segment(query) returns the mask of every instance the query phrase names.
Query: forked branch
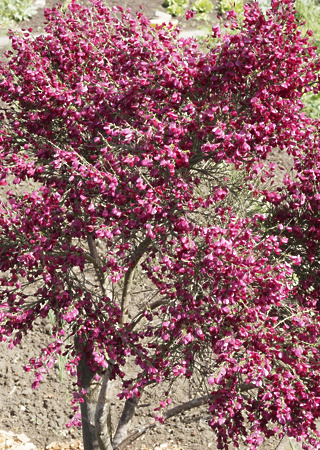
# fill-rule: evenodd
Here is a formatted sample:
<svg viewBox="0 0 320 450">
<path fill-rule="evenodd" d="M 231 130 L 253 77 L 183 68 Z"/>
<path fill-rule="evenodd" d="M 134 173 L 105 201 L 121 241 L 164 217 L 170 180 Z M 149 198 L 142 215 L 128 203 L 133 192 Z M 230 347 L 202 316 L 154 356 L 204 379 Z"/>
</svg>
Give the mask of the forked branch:
<svg viewBox="0 0 320 450">
<path fill-rule="evenodd" d="M 163 412 L 163 419 L 167 420 L 173 417 L 182 413 L 190 410 L 194 408 L 199 407 L 208 402 L 213 395 L 209 394 L 194 399 L 176 406 L 168 410 Z M 153 419 L 148 422 L 140 427 L 132 433 L 117 446 L 113 445 L 113 450 L 123 450 L 131 443 L 150 429 L 155 427 L 160 423 L 154 419 Z M 248 384 L 240 388 L 241 392 L 247 392 L 251 390 L 256 389 L 256 385 Z"/>
<path fill-rule="evenodd" d="M 194 408 L 202 405 L 206 403 L 210 399 L 210 395 L 207 395 L 200 397 L 184 403 L 179 405 L 164 412 L 163 415 L 164 420 L 170 419 L 172 417 Z M 124 440 L 117 446 L 112 447 L 115 450 L 124 450 L 126 447 L 128 445 L 142 435 L 148 430 L 158 425 L 160 423 L 154 419 L 153 419 L 148 422 L 140 427 L 132 433 Z"/>
<path fill-rule="evenodd" d="M 117 448 L 117 446 L 123 442 L 127 437 L 127 430 L 131 420 L 134 414 L 140 398 L 135 396 L 126 400 L 121 417 L 120 418 L 116 432 L 113 441 L 113 448 Z"/>
<path fill-rule="evenodd" d="M 140 321 L 144 316 L 144 312 L 146 309 L 150 311 L 152 311 L 155 309 L 168 303 L 171 300 L 168 298 L 161 298 L 148 305 L 134 317 L 130 324 L 130 328 L 133 329 Z"/>
</svg>

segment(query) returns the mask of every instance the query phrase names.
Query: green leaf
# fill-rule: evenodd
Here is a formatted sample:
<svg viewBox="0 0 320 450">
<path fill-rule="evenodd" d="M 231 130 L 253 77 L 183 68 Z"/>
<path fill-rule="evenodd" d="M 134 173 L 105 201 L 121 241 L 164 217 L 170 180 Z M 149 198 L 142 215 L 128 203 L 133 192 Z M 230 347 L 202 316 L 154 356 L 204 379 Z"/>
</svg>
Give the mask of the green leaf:
<svg viewBox="0 0 320 450">
<path fill-rule="evenodd" d="M 237 13 L 243 14 L 244 10 L 243 5 L 243 0 L 221 0 L 220 5 L 221 12 L 224 13 L 228 11 L 233 10 Z"/>
<path fill-rule="evenodd" d="M 208 13 L 212 12 L 214 7 L 213 3 L 209 0 L 196 0 L 192 7 L 192 10 L 198 13 Z"/>
<path fill-rule="evenodd" d="M 189 0 L 165 0 L 164 2 L 164 6 L 167 7 L 167 12 L 173 16 L 178 16 L 183 15 L 186 9 L 188 8 L 189 4 Z"/>
<path fill-rule="evenodd" d="M 1 28 L 9 27 L 18 22 L 29 19 L 31 17 L 36 14 L 38 8 L 45 5 L 44 0 L 2 0 L 0 3 L 0 22 Z"/>
</svg>

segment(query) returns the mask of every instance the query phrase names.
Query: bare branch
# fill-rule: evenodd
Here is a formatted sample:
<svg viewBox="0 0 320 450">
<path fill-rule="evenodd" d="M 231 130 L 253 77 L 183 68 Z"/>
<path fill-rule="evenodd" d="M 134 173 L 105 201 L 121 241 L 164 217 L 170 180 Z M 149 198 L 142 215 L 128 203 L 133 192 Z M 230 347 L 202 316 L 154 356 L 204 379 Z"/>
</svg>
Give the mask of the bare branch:
<svg viewBox="0 0 320 450">
<path fill-rule="evenodd" d="M 206 403 L 212 398 L 215 397 L 209 394 L 194 399 L 176 406 L 168 410 L 163 413 L 163 419 L 167 420 L 177 415 L 197 407 L 199 407 Z M 149 429 L 157 426 L 160 423 L 154 419 L 153 419 L 148 422 L 140 427 L 132 433 L 123 441 L 117 446 L 113 446 L 113 450 L 124 450 L 126 447 L 128 445 L 142 435 Z M 247 392 L 251 390 L 256 389 L 256 385 L 248 384 L 240 388 L 241 392 Z"/>
<path fill-rule="evenodd" d="M 125 323 L 127 321 L 128 311 L 128 307 L 130 303 L 130 294 L 132 282 L 134 271 L 137 265 L 143 254 L 151 243 L 151 237 L 146 237 L 139 245 L 132 257 L 132 263 L 125 275 L 124 280 L 124 284 L 122 294 L 121 304 L 122 316 L 122 323 Z"/>
<path fill-rule="evenodd" d="M 207 395 L 200 397 L 184 403 L 168 410 L 163 413 L 163 418 L 166 420 L 172 417 L 181 413 L 202 405 L 210 399 L 210 395 Z M 156 426 L 160 423 L 154 419 L 152 419 L 131 434 L 123 441 L 116 447 L 113 447 L 114 450 L 121 450 L 125 449 L 127 445 L 128 445 L 146 432 L 147 430 Z"/>
<path fill-rule="evenodd" d="M 115 448 L 124 441 L 127 436 L 127 432 L 129 424 L 134 414 L 140 398 L 135 396 L 126 400 L 121 417 L 120 418 L 116 432 L 113 441 L 113 448 Z"/>
<path fill-rule="evenodd" d="M 98 400 L 95 413 L 95 424 L 96 436 L 101 450 L 113 450 L 112 441 L 111 412 L 111 393 L 113 382 L 109 380 L 110 369 L 109 367 L 104 375 L 101 388 L 99 394 Z"/>
<path fill-rule="evenodd" d="M 151 310 L 153 310 L 160 306 L 167 304 L 169 302 L 169 298 L 161 298 L 163 299 L 159 299 L 150 304 L 145 306 L 145 309 L 153 311 Z M 131 330 L 136 326 L 143 317 L 144 311 L 144 310 L 138 313 L 131 322 L 130 326 Z"/>
<path fill-rule="evenodd" d="M 97 250 L 96 245 L 91 233 L 88 233 L 87 238 L 87 240 L 91 257 L 91 260 L 86 254 L 86 259 L 93 263 L 95 270 L 100 286 L 102 292 L 105 297 L 106 293 L 104 283 L 104 275 L 102 271 L 100 261 Z"/>
</svg>

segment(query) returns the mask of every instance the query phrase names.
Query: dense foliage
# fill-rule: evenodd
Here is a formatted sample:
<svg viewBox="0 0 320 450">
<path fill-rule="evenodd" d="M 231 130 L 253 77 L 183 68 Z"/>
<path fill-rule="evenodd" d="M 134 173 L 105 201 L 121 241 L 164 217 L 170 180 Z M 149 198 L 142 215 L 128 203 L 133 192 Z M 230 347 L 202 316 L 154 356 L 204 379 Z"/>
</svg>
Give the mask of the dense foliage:
<svg viewBox="0 0 320 450">
<path fill-rule="evenodd" d="M 8 61 L 0 66 L 0 97 L 2 104 L 0 184 L 10 186 L 0 206 L 0 268 L 1 272 L 0 315 L 0 337 L 14 347 L 32 327 L 37 317 L 56 317 L 53 340 L 38 359 L 31 360 L 25 370 L 35 369 L 35 388 L 62 352 L 70 357 L 66 369 L 78 377 L 79 393 L 74 395 L 75 410 L 85 394 L 77 368 L 83 357 L 98 381 L 101 375 L 124 380 L 120 398 L 138 398 L 149 386 L 182 377 L 197 381 L 212 416 L 209 423 L 218 436 L 220 449 L 244 438 L 252 450 L 277 433 L 305 439 L 305 448 L 320 448 L 320 438 L 314 422 L 320 417 L 319 224 L 320 198 L 319 122 L 303 115 L 301 97 L 305 91 L 319 92 L 319 64 L 313 44 L 300 32 L 292 0 L 275 1 L 265 17 L 257 3 L 244 6 L 244 21 L 239 29 L 234 11 L 228 12 L 229 28 L 239 32 L 222 36 L 218 26 L 212 30 L 217 42 L 204 53 L 193 39 L 178 39 L 178 29 L 152 29 L 141 12 L 134 17 L 119 7 L 112 12 L 100 0 L 92 0 L 90 8 L 71 3 L 67 11 L 48 10 L 46 33 L 34 39 L 25 34 L 12 37 L 13 51 L 8 53 Z M 274 149 L 292 158 L 293 170 L 278 187 L 271 184 L 276 165 L 266 159 Z M 138 369 L 135 378 L 125 377 L 129 361 L 134 361 Z M 63 346 L 67 336 L 75 337 L 74 344 Z M 171 402 L 164 396 L 160 411 Z M 163 421 L 167 414 L 159 412 L 157 418 Z"/>
</svg>

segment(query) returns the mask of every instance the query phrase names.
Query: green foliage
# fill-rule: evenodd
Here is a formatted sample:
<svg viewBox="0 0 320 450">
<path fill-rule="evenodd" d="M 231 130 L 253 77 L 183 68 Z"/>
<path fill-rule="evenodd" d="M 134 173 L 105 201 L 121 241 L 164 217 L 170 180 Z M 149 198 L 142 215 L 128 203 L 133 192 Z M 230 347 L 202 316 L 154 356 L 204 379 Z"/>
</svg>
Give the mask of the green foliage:
<svg viewBox="0 0 320 450">
<path fill-rule="evenodd" d="M 66 366 L 68 359 L 66 355 L 62 353 L 57 355 L 57 359 L 59 375 L 59 380 L 61 384 L 63 380 L 66 373 Z M 48 317 L 51 325 L 51 329 L 50 334 L 53 335 L 53 328 L 55 327 L 57 318 L 53 309 L 50 309 L 48 313 Z M 68 339 L 66 344 L 70 344 L 70 339 Z"/>
<path fill-rule="evenodd" d="M 202 20 L 209 21 L 210 17 L 209 18 L 209 13 L 213 11 L 214 7 L 213 3 L 209 0 L 196 0 L 192 7 L 192 10 L 196 12 L 197 14 L 195 18 L 198 20 Z"/>
<path fill-rule="evenodd" d="M 297 15 L 298 19 L 301 19 L 306 22 L 303 28 L 303 32 L 305 33 L 309 30 L 313 30 L 313 36 L 310 38 L 315 40 L 314 44 L 320 49 L 320 5 L 318 1 L 312 0 L 296 0 L 296 5 Z M 320 118 L 320 94 L 315 94 L 311 92 L 304 95 L 302 99 L 305 105 L 304 111 L 306 115 L 312 118 Z"/>
<path fill-rule="evenodd" d="M 243 14 L 244 9 L 243 8 L 243 0 L 221 0 L 220 3 L 220 9 L 222 13 L 224 13 L 228 11 L 233 10 L 237 13 L 239 14 Z"/>
<path fill-rule="evenodd" d="M 236 209 L 239 217 L 252 217 L 257 214 L 267 214 L 271 206 L 264 201 L 264 196 L 261 194 L 255 194 L 255 190 L 259 192 L 270 187 L 270 183 L 261 181 L 261 176 L 256 177 L 252 182 L 250 188 L 245 179 L 247 174 L 245 174 L 241 171 L 235 168 L 234 164 L 226 163 L 222 163 L 222 168 L 221 169 L 228 186 L 227 204 Z M 263 222 L 260 226 L 263 227 Z"/>
<path fill-rule="evenodd" d="M 58 356 L 58 361 L 59 379 L 59 380 L 61 384 L 63 380 L 66 373 L 66 370 L 67 356 L 60 354 Z"/>
<path fill-rule="evenodd" d="M 45 5 L 44 0 L 0 0 L 0 28 L 6 31 L 8 28 L 13 27 L 19 22 L 28 19 L 36 14 L 38 8 Z"/>
<path fill-rule="evenodd" d="M 52 336 L 52 328 L 54 327 L 56 320 L 55 314 L 53 310 L 51 309 L 50 308 L 48 315 L 49 321 L 50 319 L 51 329 L 50 333 Z"/>
<path fill-rule="evenodd" d="M 313 118 L 319 118 L 320 116 L 320 93 L 316 94 L 311 93 L 310 93 L 305 94 L 302 98 L 302 100 L 305 105 L 304 111 L 307 116 Z"/>
<path fill-rule="evenodd" d="M 186 9 L 188 8 L 189 4 L 189 0 L 165 0 L 164 2 L 164 6 L 167 7 L 167 12 L 173 16 L 179 16 L 183 15 Z"/>
<path fill-rule="evenodd" d="M 191 9 L 197 13 L 196 18 L 198 20 L 203 20 L 208 21 L 210 20 L 209 13 L 213 11 L 214 6 L 211 0 L 196 0 Z M 168 13 L 174 16 L 180 16 L 184 14 L 186 10 L 189 6 L 189 0 L 165 0 L 163 5 L 167 8 Z"/>
<path fill-rule="evenodd" d="M 304 32 L 306 33 L 308 29 L 313 31 L 313 39 L 315 39 L 315 45 L 320 48 L 320 7 L 319 3 L 314 0 L 296 0 L 296 8 L 298 15 L 298 17 L 302 19 L 306 22 L 304 26 Z"/>
<path fill-rule="evenodd" d="M 212 2 L 209 0 L 196 0 L 194 4 L 193 5 L 192 9 L 198 13 L 208 13 L 212 12 L 214 7 Z"/>
</svg>

